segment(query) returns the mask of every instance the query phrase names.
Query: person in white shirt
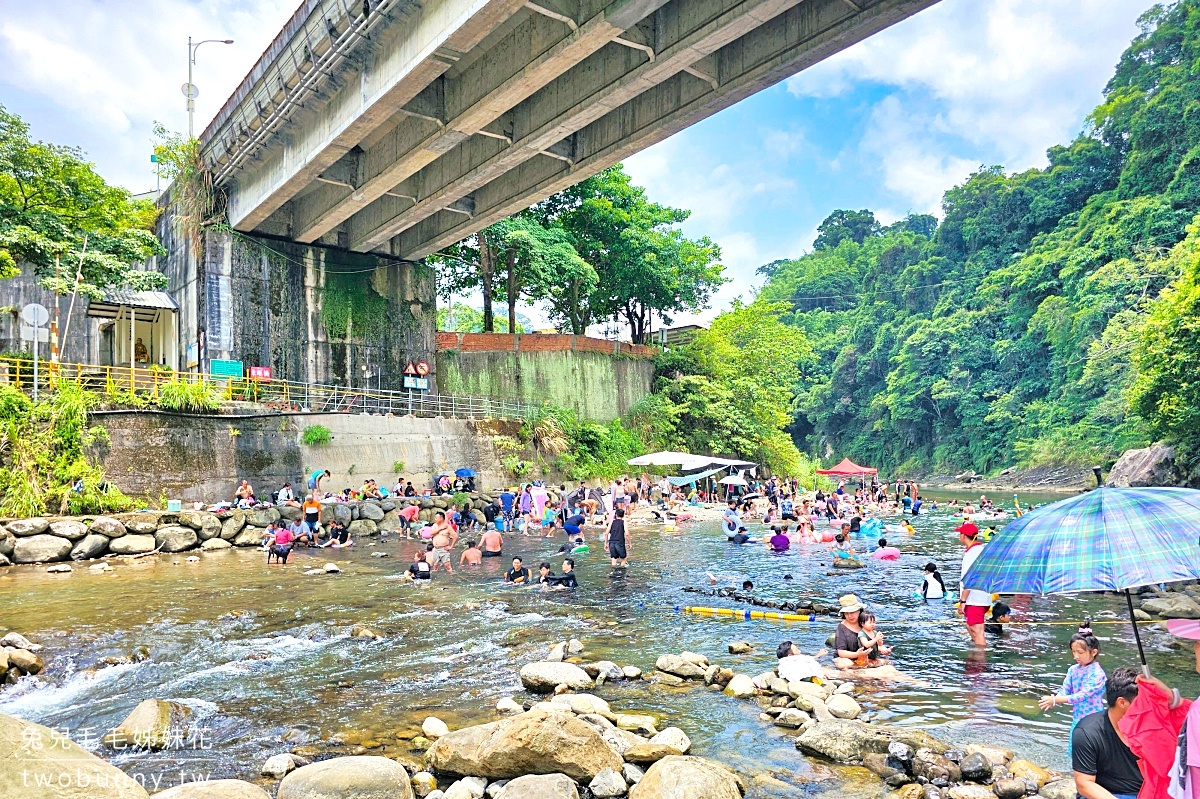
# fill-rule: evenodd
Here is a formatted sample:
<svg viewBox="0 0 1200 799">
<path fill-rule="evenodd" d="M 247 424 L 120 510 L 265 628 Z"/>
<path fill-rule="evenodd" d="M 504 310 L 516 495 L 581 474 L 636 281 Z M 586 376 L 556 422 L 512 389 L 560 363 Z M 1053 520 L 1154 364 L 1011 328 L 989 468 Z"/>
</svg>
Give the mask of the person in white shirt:
<svg viewBox="0 0 1200 799">
<path fill-rule="evenodd" d="M 991 594 L 985 591 L 967 588 L 963 580 L 973 563 L 983 553 L 984 545 L 977 540 L 978 531 L 975 525 L 968 522 L 958 528 L 960 541 L 966 548 L 962 561 L 960 576 L 960 592 L 959 611 L 964 617 L 969 635 L 974 645 L 981 648 L 986 648 L 986 640 L 984 634 L 984 627 L 987 611 L 991 605 Z"/>
<path fill-rule="evenodd" d="M 780 678 L 788 682 L 818 679 L 824 679 L 824 672 L 816 658 L 827 653 L 824 649 L 820 650 L 815 657 L 803 655 L 792 641 L 783 641 L 777 649 L 777 673 Z"/>
</svg>

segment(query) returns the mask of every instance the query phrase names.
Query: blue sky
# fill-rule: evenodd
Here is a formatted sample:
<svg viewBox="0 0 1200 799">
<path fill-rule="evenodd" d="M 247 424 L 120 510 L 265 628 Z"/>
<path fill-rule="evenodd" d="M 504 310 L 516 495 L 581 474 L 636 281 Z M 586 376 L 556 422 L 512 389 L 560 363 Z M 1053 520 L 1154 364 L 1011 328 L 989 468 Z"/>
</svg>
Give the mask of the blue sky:
<svg viewBox="0 0 1200 799">
<path fill-rule="evenodd" d="M 944 0 L 930 9 L 631 158 L 626 167 L 655 200 L 694 211 L 685 228 L 690 235 L 709 235 L 721 245 L 730 282 L 701 321 L 753 289 L 755 267 L 777 258 L 797 256 L 810 247 L 817 225 L 834 208 L 870 208 L 887 222 L 911 212 L 937 212 L 941 194 L 981 165 L 999 164 L 1011 171 L 1045 164 L 1045 150 L 1078 134 L 1150 0 Z M 0 102 L 30 121 L 35 137 L 81 146 L 109 179 L 140 192 L 155 186 L 148 159 L 155 120 L 180 131 L 187 126 L 180 86 L 186 79 L 186 38 L 235 38 L 236 45 L 207 44 L 199 51 L 197 129 L 209 119 L 295 8 L 295 0 L 117 0 L 64 0 L 54 4 L 0 0 Z"/>
</svg>

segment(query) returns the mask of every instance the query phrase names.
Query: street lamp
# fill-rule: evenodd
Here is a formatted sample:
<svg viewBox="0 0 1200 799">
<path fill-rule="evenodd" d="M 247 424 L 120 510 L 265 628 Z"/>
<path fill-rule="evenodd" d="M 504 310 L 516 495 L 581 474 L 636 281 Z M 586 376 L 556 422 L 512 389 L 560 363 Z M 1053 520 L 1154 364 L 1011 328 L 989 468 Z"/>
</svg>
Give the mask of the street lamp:
<svg viewBox="0 0 1200 799">
<path fill-rule="evenodd" d="M 193 125 L 194 111 L 194 101 L 198 94 L 198 90 L 193 83 L 192 76 L 192 69 L 195 62 L 195 53 L 199 46 L 205 43 L 214 42 L 226 44 L 233 44 L 235 40 L 229 39 L 221 40 L 213 39 L 200 41 L 193 44 L 191 36 L 188 40 L 188 81 L 182 88 L 182 92 L 187 99 L 188 125 L 188 133 L 189 139 L 194 137 Z"/>
</svg>

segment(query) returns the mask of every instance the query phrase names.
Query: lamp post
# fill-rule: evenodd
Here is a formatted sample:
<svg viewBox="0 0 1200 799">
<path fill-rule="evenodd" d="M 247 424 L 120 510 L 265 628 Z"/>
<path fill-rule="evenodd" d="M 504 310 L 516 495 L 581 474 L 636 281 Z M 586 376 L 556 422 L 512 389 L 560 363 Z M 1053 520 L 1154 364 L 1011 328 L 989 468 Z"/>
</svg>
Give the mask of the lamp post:
<svg viewBox="0 0 1200 799">
<path fill-rule="evenodd" d="M 188 37 L 188 79 L 186 84 L 182 87 L 182 91 L 187 99 L 188 125 L 188 134 L 189 140 L 194 137 L 193 121 L 194 117 L 194 101 L 198 94 L 198 90 L 193 83 L 193 66 L 195 62 L 195 53 L 199 46 L 205 43 L 214 42 L 226 44 L 234 44 L 232 39 L 219 40 L 213 39 L 192 43 L 192 37 Z"/>
</svg>

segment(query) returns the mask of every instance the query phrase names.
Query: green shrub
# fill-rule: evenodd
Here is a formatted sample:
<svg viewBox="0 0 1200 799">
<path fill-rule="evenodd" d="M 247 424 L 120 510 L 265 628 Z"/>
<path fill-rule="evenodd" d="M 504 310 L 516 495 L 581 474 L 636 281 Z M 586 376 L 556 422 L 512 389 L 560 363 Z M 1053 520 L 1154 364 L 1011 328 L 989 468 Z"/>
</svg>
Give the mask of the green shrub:
<svg viewBox="0 0 1200 799">
<path fill-rule="evenodd" d="M 405 467 L 405 461 L 393 461 L 392 469 L 395 474 L 399 474 L 403 472 Z"/>
<path fill-rule="evenodd" d="M 531 470 L 531 464 L 522 460 L 515 454 L 512 454 L 502 458 L 502 464 L 508 473 L 515 478 L 521 478 L 529 474 Z"/>
<path fill-rule="evenodd" d="M 324 446 L 330 443 L 332 439 L 331 431 L 326 427 L 322 425 L 313 425 L 306 428 L 301 435 L 301 444 L 308 446 Z"/>
<path fill-rule="evenodd" d="M 175 379 L 161 385 L 155 403 L 160 408 L 171 411 L 197 413 L 208 413 L 218 410 L 220 406 L 220 400 L 212 384 L 204 380 L 188 381 Z"/>
<path fill-rule="evenodd" d="M 465 492 L 456 492 L 452 497 L 452 504 L 460 508 L 465 504 L 470 503 L 470 495 Z"/>
</svg>

